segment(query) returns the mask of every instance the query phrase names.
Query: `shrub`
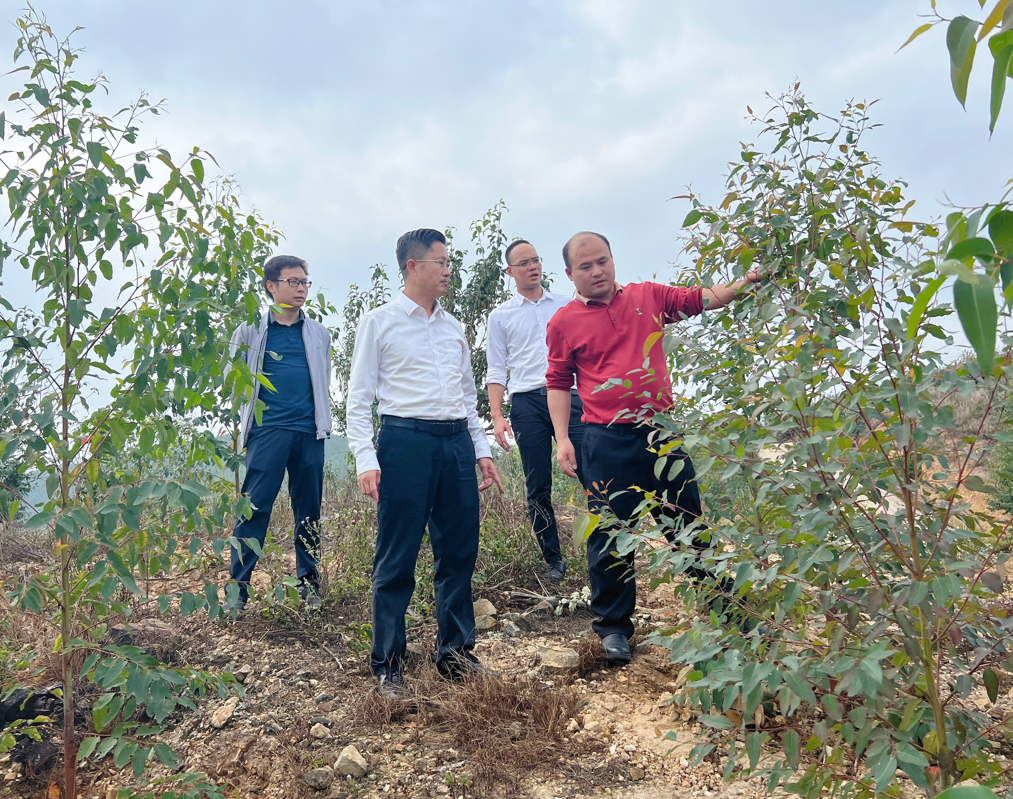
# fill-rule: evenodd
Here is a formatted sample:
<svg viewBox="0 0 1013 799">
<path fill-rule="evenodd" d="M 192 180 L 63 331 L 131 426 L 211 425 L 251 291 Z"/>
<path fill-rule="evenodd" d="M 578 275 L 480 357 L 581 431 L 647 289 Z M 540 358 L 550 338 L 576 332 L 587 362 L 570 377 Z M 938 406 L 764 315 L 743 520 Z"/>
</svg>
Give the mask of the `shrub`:
<svg viewBox="0 0 1013 799">
<path fill-rule="evenodd" d="M 704 613 L 696 621 L 654 635 L 676 661 L 693 667 L 680 701 L 700 708 L 710 739 L 696 748 L 695 759 L 727 754 L 725 774 L 768 775 L 770 790 L 779 784 L 813 799 L 829 787 L 866 797 L 891 789 L 900 770 L 929 795 L 961 779 L 998 776 L 997 745 L 1011 729 L 965 700 L 976 689 L 995 702 L 1002 663 L 1009 667 L 1011 626 L 997 568 L 1009 538 L 1009 521 L 972 507 L 964 492 L 988 490 L 979 473 L 989 443 L 1013 440 L 999 424 L 1013 372 L 1007 353 L 993 367 L 986 347 L 975 360 L 948 367 L 943 351 L 954 342 L 941 325 L 968 301 L 986 309 L 1000 275 L 1006 288 L 1013 244 L 1002 237 L 1009 211 L 995 207 L 953 216 L 946 231 L 908 219 L 902 183 L 885 180 L 862 144 L 871 124 L 865 104 L 851 104 L 835 119 L 815 113 L 796 88 L 777 101 L 762 129 L 770 149 L 745 146 L 728 174 L 726 197 L 712 207 L 692 197 L 687 248 L 698 281 L 735 277 L 756 266 L 770 278 L 752 296 L 704 319 L 702 326 L 678 326 L 665 336 L 682 396 L 671 414 L 655 421 L 658 469 L 674 468 L 666 456 L 679 443 L 691 452 L 700 480 L 724 483 L 737 502 L 710 516 L 707 528 L 671 530 L 651 522 L 650 512 L 674 497 L 645 496 L 642 528 L 617 532 L 617 549 L 649 552 L 654 585 L 675 581 L 675 593 Z M 678 580 L 699 554 L 688 546 L 695 535 L 709 536 L 715 546 L 703 555 L 712 576 L 699 583 Z M 968 430 L 955 435 L 954 405 L 976 391 L 982 396 Z M 1005 312 L 999 321 L 1002 353 L 1012 344 Z M 675 537 L 673 545 L 649 550 L 665 533 Z M 955 275 L 952 306 L 941 287 Z M 760 762 L 763 746 L 773 746 L 780 754 Z"/>
</svg>

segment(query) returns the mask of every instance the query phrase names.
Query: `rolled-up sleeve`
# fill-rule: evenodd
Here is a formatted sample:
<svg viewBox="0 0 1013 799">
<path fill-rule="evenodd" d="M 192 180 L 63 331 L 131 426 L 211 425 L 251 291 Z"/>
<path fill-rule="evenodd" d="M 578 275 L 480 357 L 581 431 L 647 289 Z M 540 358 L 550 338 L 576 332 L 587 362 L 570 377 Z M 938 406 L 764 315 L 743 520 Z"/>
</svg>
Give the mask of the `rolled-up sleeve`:
<svg viewBox="0 0 1013 799">
<path fill-rule="evenodd" d="M 378 382 L 380 345 L 378 325 L 374 314 L 367 314 L 359 324 L 354 345 L 346 407 L 346 430 L 349 446 L 355 458 L 358 475 L 380 468 L 373 443 L 372 404 L 376 396 Z"/>
<path fill-rule="evenodd" d="M 573 350 L 569 345 L 560 326 L 554 323 L 554 319 L 549 322 L 547 328 L 548 364 L 546 375 L 546 385 L 548 390 L 569 391 L 574 384 L 574 379 L 576 371 L 573 356 Z"/>
<path fill-rule="evenodd" d="M 498 314 L 494 311 L 490 316 L 488 321 L 487 342 L 487 376 L 486 383 L 506 386 L 508 377 L 506 332 Z"/>
<path fill-rule="evenodd" d="M 700 286 L 693 287 L 671 286 L 653 283 L 652 284 L 657 301 L 664 311 L 666 324 L 703 313 L 703 290 Z"/>
</svg>

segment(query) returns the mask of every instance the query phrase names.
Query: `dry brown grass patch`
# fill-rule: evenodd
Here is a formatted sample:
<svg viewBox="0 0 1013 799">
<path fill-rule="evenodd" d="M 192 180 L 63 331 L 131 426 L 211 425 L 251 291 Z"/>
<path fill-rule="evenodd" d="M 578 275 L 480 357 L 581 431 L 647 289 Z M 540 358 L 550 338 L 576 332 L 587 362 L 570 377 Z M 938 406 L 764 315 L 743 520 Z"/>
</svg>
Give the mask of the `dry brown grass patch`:
<svg viewBox="0 0 1013 799">
<path fill-rule="evenodd" d="M 451 745 L 468 757 L 474 778 L 487 784 L 516 785 L 520 776 L 529 774 L 545 761 L 546 750 L 558 756 L 568 750 L 567 726 L 576 711 L 580 699 L 569 686 L 546 688 L 536 681 L 514 680 L 503 677 L 477 677 L 458 684 L 448 682 L 440 678 L 434 666 L 426 665 L 409 675 L 405 685 L 409 699 L 404 702 L 386 702 L 374 691 L 362 699 L 356 710 L 356 718 L 364 723 L 385 726 L 413 716 L 417 722 L 416 728 L 446 735 Z"/>
<path fill-rule="evenodd" d="M 588 635 L 582 639 L 578 648 L 578 655 L 579 659 L 577 672 L 579 676 L 584 677 L 608 667 L 609 663 L 602 647 L 600 638 L 596 635 Z"/>
</svg>

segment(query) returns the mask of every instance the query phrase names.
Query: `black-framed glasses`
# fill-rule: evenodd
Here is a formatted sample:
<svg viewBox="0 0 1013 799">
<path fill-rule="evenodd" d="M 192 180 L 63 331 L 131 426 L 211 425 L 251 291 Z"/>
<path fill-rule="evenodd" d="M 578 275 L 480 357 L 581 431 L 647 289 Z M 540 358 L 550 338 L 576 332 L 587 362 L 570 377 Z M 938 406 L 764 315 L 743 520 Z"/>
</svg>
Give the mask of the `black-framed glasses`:
<svg viewBox="0 0 1013 799">
<path fill-rule="evenodd" d="M 312 281 L 308 279 L 288 278 L 284 279 L 279 279 L 276 283 L 286 283 L 293 288 L 298 288 L 301 286 L 305 286 L 308 290 L 312 285 Z"/>
<path fill-rule="evenodd" d="M 543 258 L 536 256 L 521 261 L 515 264 L 509 264 L 507 266 L 524 268 L 525 267 L 535 265 L 541 265 Z"/>
</svg>

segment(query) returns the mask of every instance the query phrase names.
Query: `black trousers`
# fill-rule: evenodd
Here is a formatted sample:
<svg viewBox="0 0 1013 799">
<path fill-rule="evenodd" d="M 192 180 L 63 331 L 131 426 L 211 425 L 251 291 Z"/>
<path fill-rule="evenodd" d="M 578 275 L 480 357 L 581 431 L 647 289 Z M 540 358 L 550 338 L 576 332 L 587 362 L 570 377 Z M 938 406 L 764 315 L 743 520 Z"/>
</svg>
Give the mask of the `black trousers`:
<svg viewBox="0 0 1013 799">
<path fill-rule="evenodd" d="M 589 492 L 589 508 L 593 514 L 608 506 L 615 516 L 627 523 L 633 520 L 636 509 L 643 499 L 641 492 L 629 490 L 632 485 L 647 491 L 665 492 L 671 508 L 665 512 L 686 526 L 701 517 L 701 502 L 692 461 L 680 448 L 668 455 L 668 464 L 660 479 L 655 476 L 656 455 L 648 450 L 648 435 L 653 428 L 625 424 L 603 425 L 586 423 L 582 454 L 584 479 Z M 587 541 L 587 555 L 592 594 L 591 609 L 599 618 L 591 624 L 601 638 L 616 632 L 630 638 L 634 631 L 632 617 L 636 603 L 636 586 L 633 577 L 634 557 L 632 553 L 616 558 L 614 544 L 610 544 L 610 529 L 602 527 L 592 532 Z M 673 458 L 683 458 L 684 466 L 672 480 L 667 479 Z M 619 497 L 610 495 L 623 490 Z"/>
<path fill-rule="evenodd" d="M 241 541 L 240 549 L 231 548 L 231 577 L 238 582 L 240 599 L 247 599 L 249 580 L 260 556 L 242 539 L 253 539 L 263 546 L 273 507 L 286 472 L 295 525 L 296 576 L 317 585 L 317 564 L 319 545 L 319 522 L 323 487 L 324 441 L 315 434 L 273 427 L 255 427 L 250 430 L 246 448 L 246 472 L 241 492 L 248 496 L 255 509 L 249 519 L 237 519 L 233 535 Z"/>
<path fill-rule="evenodd" d="M 449 664 L 456 653 L 468 653 L 475 645 L 475 627 L 471 583 L 478 552 L 479 532 L 479 499 L 474 446 L 465 424 L 461 430 L 448 435 L 382 424 L 376 449 L 381 471 L 379 492 L 378 529 L 373 575 L 373 636 L 370 667 L 376 676 L 401 670 L 406 648 L 405 616 L 415 587 L 415 567 L 427 524 L 434 557 L 437 626 L 437 665 Z"/>
<path fill-rule="evenodd" d="M 512 394 L 510 420 L 520 453 L 526 482 L 528 509 L 534 534 L 546 562 L 552 564 L 563 562 L 556 520 L 551 501 L 553 467 L 552 444 L 554 432 L 548 408 L 547 395 L 544 389 Z M 583 486 L 580 454 L 584 430 L 581 418 L 583 407 L 577 392 L 571 392 L 571 408 L 569 424 L 569 435 L 578 459 L 577 474 Z"/>
</svg>

